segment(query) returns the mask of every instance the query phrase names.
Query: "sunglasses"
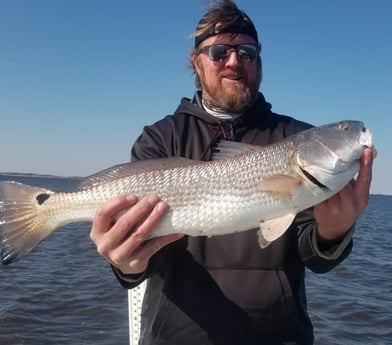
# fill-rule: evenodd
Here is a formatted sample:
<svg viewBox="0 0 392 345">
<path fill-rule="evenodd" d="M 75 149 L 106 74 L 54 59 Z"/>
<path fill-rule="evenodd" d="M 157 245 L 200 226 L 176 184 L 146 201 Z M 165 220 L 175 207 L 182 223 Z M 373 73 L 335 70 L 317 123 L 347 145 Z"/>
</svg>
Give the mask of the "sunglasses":
<svg viewBox="0 0 392 345">
<path fill-rule="evenodd" d="M 235 50 L 241 62 L 248 62 L 256 60 L 259 52 L 259 45 L 252 43 L 245 43 L 243 44 L 234 45 L 224 44 L 218 44 L 208 45 L 199 49 L 197 55 L 207 52 L 210 60 L 217 62 L 221 62 L 226 61 L 229 57 L 232 51 Z"/>
</svg>

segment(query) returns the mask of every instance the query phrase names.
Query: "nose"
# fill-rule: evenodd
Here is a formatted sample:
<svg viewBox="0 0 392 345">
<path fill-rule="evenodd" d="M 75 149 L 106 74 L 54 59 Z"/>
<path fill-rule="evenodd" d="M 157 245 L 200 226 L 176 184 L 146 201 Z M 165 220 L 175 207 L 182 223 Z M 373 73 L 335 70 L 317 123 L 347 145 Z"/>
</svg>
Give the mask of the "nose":
<svg viewBox="0 0 392 345">
<path fill-rule="evenodd" d="M 239 65 L 241 63 L 241 59 L 240 61 L 238 54 L 235 49 L 231 49 L 230 53 L 226 61 L 226 65 L 228 66 L 232 66 Z"/>
</svg>

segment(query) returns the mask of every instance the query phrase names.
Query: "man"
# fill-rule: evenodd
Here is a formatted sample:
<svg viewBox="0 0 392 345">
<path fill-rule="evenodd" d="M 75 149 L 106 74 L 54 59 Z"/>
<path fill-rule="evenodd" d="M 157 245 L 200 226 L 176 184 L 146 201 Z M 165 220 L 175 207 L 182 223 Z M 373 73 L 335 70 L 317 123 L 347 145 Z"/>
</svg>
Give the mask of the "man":
<svg viewBox="0 0 392 345">
<path fill-rule="evenodd" d="M 307 312 L 304 281 L 305 267 L 317 272 L 327 272 L 344 260 L 351 250 L 354 223 L 367 204 L 371 178 L 372 150 L 367 148 L 363 153 L 361 169 L 358 178 L 333 197 L 310 210 L 300 213 L 286 233 L 263 251 L 257 245 L 255 230 L 211 238 L 171 235 L 149 240 L 148 235 L 165 215 L 169 206 L 153 194 L 138 201 L 133 195 L 119 196 L 103 204 L 95 215 L 91 235 L 99 253 L 110 262 L 122 285 L 127 288 L 133 288 L 148 277 L 148 284 L 143 304 L 141 337 L 140 344 L 307 344 L 313 344 L 313 328 Z M 191 55 L 191 65 L 195 73 L 198 90 L 192 100 L 184 98 L 174 114 L 146 127 L 132 148 L 132 160 L 179 156 L 199 160 L 210 160 L 212 146 L 220 139 L 233 140 L 258 145 L 267 145 L 311 126 L 293 118 L 273 113 L 270 105 L 258 91 L 262 74 L 258 34 L 250 18 L 230 1 L 217 1 L 200 20 L 195 35 L 195 47 Z M 121 211 L 130 208 L 115 223 L 112 218 Z"/>
</svg>

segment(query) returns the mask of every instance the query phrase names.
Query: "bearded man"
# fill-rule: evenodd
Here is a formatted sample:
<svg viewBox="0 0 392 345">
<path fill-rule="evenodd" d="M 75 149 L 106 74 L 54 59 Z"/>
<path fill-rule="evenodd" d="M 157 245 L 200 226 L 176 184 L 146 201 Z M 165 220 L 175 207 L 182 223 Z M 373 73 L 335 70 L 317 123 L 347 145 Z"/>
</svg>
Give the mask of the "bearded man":
<svg viewBox="0 0 392 345">
<path fill-rule="evenodd" d="M 119 280 L 124 287 L 131 289 L 147 279 L 148 283 L 142 307 L 140 344 L 151 345 L 269 344 L 294 344 L 311 345 L 314 341 L 312 324 L 307 311 L 305 287 L 305 267 L 317 272 L 326 272 L 334 268 L 348 256 L 352 247 L 352 233 L 356 219 L 367 205 L 370 183 L 372 156 L 371 149 L 366 149 L 362 158 L 362 166 L 358 178 L 361 183 L 351 183 L 339 193 L 325 202 L 299 214 L 284 235 L 261 251 L 257 242 L 256 229 L 239 233 L 209 238 L 172 235 L 151 239 L 147 238 L 167 212 L 169 206 L 153 194 L 138 201 L 133 195 L 121 196 L 108 201 L 98 210 L 94 219 L 91 234 L 100 254 L 111 263 Z M 256 145 L 268 145 L 312 126 L 295 118 L 274 113 L 259 89 L 262 77 L 262 67 L 258 34 L 250 18 L 231 1 L 215 1 L 198 23 L 194 38 L 194 48 L 190 55 L 190 64 L 195 74 L 197 90 L 193 99 L 183 98 L 175 113 L 144 129 L 132 148 L 132 160 L 143 160 L 175 156 L 198 160 L 210 160 L 214 146 L 218 140 L 230 140 Z M 114 216 L 123 210 L 128 210 L 115 223 Z"/>
</svg>

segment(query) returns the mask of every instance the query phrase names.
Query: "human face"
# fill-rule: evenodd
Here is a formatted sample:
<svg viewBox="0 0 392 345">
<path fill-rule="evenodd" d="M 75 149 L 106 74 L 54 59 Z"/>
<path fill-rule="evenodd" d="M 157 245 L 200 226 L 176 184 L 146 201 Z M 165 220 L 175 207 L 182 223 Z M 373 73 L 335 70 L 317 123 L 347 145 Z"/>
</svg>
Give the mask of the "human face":
<svg viewBox="0 0 392 345">
<path fill-rule="evenodd" d="M 196 72 L 199 78 L 201 87 L 203 92 L 203 99 L 207 106 L 220 111 L 231 113 L 240 113 L 245 111 L 254 101 L 257 95 L 261 80 L 261 63 L 259 57 L 252 61 L 242 61 L 235 49 L 232 49 L 227 58 L 222 61 L 212 61 L 209 57 L 207 52 L 196 54 L 200 49 L 207 46 L 215 44 L 225 44 L 234 45 L 250 43 L 254 43 L 259 44 L 253 38 L 247 35 L 241 34 L 234 35 L 229 33 L 222 34 L 210 37 L 204 40 L 192 56 L 192 61 L 195 67 Z"/>
</svg>

